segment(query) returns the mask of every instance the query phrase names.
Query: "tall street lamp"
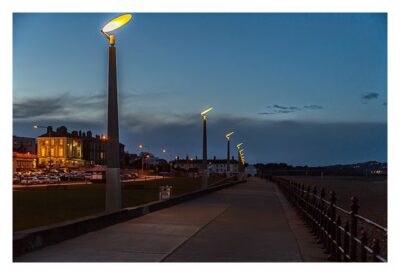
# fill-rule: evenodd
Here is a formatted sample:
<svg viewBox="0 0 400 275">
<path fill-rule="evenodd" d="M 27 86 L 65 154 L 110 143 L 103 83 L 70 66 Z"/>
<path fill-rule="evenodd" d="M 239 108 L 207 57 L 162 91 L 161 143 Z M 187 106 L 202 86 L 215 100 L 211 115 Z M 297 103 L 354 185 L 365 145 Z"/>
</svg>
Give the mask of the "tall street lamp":
<svg viewBox="0 0 400 275">
<path fill-rule="evenodd" d="M 203 189 L 207 188 L 208 184 L 208 172 L 207 153 L 207 141 L 206 122 L 206 114 L 212 110 L 213 108 L 211 107 L 201 112 L 201 115 L 203 119 L 203 155 L 202 166 L 203 170 L 202 177 L 202 189 Z"/>
<path fill-rule="evenodd" d="M 106 182 L 106 211 L 111 211 L 119 209 L 122 205 L 121 198 L 120 169 L 119 148 L 119 136 L 118 113 L 117 83 L 116 58 L 115 35 L 109 35 L 109 33 L 125 25 L 133 16 L 129 14 L 124 14 L 110 21 L 101 29 L 101 33 L 109 40 L 109 61 L 108 84 L 108 111 L 107 134 L 108 138 L 107 143 L 107 159 Z"/>
<path fill-rule="evenodd" d="M 232 132 L 229 133 L 225 136 L 227 140 L 227 165 L 226 169 L 227 177 L 231 176 L 230 175 L 230 136 L 234 134 L 233 130 Z"/>
<path fill-rule="evenodd" d="M 236 145 L 238 152 L 238 172 L 240 173 L 241 171 L 242 157 L 240 152 L 241 148 L 241 147 L 243 144 L 243 142 L 240 143 Z"/>
<path fill-rule="evenodd" d="M 145 155 L 142 149 L 142 163 L 141 167 L 142 165 L 141 171 L 142 169 L 142 175 L 144 172 L 144 165 L 145 161 L 144 158 L 147 157 L 148 159 L 149 155 L 147 155 L 149 154 Z M 147 148 L 148 152 L 150 150 L 150 146 L 145 145 L 141 144 L 140 144 L 137 146 L 141 149 Z"/>
</svg>

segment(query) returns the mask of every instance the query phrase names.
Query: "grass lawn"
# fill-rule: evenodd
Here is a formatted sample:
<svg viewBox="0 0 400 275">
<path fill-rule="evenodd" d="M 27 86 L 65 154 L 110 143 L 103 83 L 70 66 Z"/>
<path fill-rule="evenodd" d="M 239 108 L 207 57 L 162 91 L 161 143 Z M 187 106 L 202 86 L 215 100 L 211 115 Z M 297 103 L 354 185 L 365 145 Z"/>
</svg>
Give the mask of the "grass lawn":
<svg viewBox="0 0 400 275">
<path fill-rule="evenodd" d="M 64 186 L 36 187 L 31 188 L 29 187 L 15 188 L 13 192 L 13 230 L 17 231 L 34 227 L 51 224 L 76 218 L 103 212 L 105 208 L 105 184 L 89 184 L 87 185 Z M 167 178 L 169 179 L 153 180 L 144 182 L 128 183 L 122 185 L 122 193 L 123 207 L 134 206 L 158 200 L 160 185 L 169 185 L 173 186 L 173 196 L 193 191 L 201 188 L 201 178 L 194 179 L 190 178 Z M 221 177 L 214 177 L 209 179 L 209 185 L 222 178 Z"/>
</svg>

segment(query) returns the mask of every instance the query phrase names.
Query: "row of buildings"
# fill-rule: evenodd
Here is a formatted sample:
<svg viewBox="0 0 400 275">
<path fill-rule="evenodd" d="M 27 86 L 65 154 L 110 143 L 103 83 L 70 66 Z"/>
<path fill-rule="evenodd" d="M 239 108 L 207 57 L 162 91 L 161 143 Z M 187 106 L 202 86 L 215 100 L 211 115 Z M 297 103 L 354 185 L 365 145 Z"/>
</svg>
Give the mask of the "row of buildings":
<svg viewBox="0 0 400 275">
<path fill-rule="evenodd" d="M 181 159 L 177 156 L 171 163 L 171 167 L 176 170 L 181 170 L 193 172 L 201 172 L 203 165 L 202 159 L 194 158 L 189 158 L 187 155 L 186 159 Z M 208 161 L 208 169 L 210 173 L 218 174 L 222 174 L 227 173 L 227 159 L 218 159 L 214 158 Z M 236 161 L 233 156 L 230 162 L 230 169 L 229 169 L 231 173 L 235 173 L 239 171 L 239 164 L 237 160 Z"/>
<path fill-rule="evenodd" d="M 80 131 L 75 131 L 69 132 L 65 126 L 58 127 L 55 131 L 49 126 L 44 134 L 40 135 L 37 139 L 33 138 L 13 136 L 13 170 L 17 171 L 48 167 L 59 168 L 76 168 L 95 165 L 106 165 L 106 150 L 107 138 L 103 135 L 93 135 L 91 131 L 84 132 Z M 197 172 L 202 170 L 202 159 L 190 158 L 187 156 L 184 160 L 177 157 L 169 163 L 152 155 L 151 153 L 143 153 L 139 155 L 126 153 L 124 145 L 120 143 L 120 160 L 121 166 L 137 166 L 138 169 L 143 163 L 145 168 L 153 168 L 162 164 L 163 166 L 167 165 L 174 170 L 179 170 L 189 172 Z M 227 172 L 227 164 L 226 159 L 221 160 L 215 158 L 208 160 L 209 172 L 221 174 Z M 237 172 L 239 167 L 238 161 L 232 157 L 230 164 L 230 172 Z"/>
</svg>

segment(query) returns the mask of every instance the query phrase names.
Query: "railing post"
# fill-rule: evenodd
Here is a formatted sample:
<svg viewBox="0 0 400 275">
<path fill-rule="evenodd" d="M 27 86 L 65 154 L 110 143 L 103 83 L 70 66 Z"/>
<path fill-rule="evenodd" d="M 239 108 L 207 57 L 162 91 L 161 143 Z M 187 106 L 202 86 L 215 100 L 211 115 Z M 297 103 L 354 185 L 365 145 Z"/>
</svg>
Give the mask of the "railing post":
<svg viewBox="0 0 400 275">
<path fill-rule="evenodd" d="M 373 253 L 372 255 L 373 257 L 372 261 L 377 262 L 379 261 L 377 257 L 378 254 L 379 256 L 380 250 L 379 240 L 377 239 L 373 239 L 372 249 Z"/>
<path fill-rule="evenodd" d="M 317 190 L 316 186 L 313 187 L 312 200 L 312 207 L 311 211 L 312 215 L 312 234 L 316 236 L 318 236 L 317 221 L 317 202 L 316 200 Z"/>
<path fill-rule="evenodd" d="M 350 228 L 349 221 L 346 221 L 344 228 L 344 261 L 348 262 L 349 250 L 349 236 Z"/>
<path fill-rule="evenodd" d="M 305 218 L 304 209 L 304 193 L 305 187 L 303 183 L 301 185 L 300 203 L 300 208 L 302 217 Z"/>
<path fill-rule="evenodd" d="M 342 231 L 340 227 L 341 227 L 341 219 L 340 214 L 337 218 L 336 223 L 336 254 L 335 261 L 340 262 L 341 262 L 341 251 L 340 249 L 342 244 L 341 241 L 341 237 Z"/>
<path fill-rule="evenodd" d="M 319 239 L 318 243 L 323 244 L 324 244 L 324 238 L 325 240 L 324 233 L 324 215 L 323 211 L 324 207 L 325 190 L 326 189 L 322 188 L 320 196 L 320 199 L 318 207 L 318 211 L 319 219 L 318 217 L 319 227 Z"/>
<path fill-rule="evenodd" d="M 327 248 L 328 253 L 330 253 L 329 259 L 333 260 L 334 258 L 335 260 L 335 254 L 336 250 L 334 246 L 334 242 L 336 233 L 335 230 L 336 210 L 335 206 L 336 200 L 336 194 L 334 191 L 330 191 L 330 200 L 328 218 L 328 228 L 327 226 L 328 232 L 328 250 Z"/>
<path fill-rule="evenodd" d="M 351 252 L 350 256 L 352 261 L 357 261 L 357 252 L 356 250 L 357 244 L 356 240 L 357 236 L 357 219 L 356 215 L 358 212 L 359 206 L 357 197 L 354 197 L 354 195 L 351 199 L 352 204 L 351 205 L 351 212 L 350 216 L 351 220 L 351 233 L 350 231 L 351 237 Z"/>
<path fill-rule="evenodd" d="M 368 242 L 366 231 L 362 230 L 361 235 L 361 262 L 366 262 L 367 260 L 367 249 L 365 248 L 367 245 L 367 240 Z"/>
<path fill-rule="evenodd" d="M 307 185 L 306 194 L 306 207 L 305 205 L 306 213 L 306 219 L 309 226 L 311 226 L 310 209 L 310 189 L 311 191 L 310 185 Z"/>
<path fill-rule="evenodd" d="M 325 249 L 325 253 L 328 254 L 329 252 L 329 222 L 328 217 L 329 219 L 329 213 L 328 206 L 326 205 L 324 206 L 323 215 L 323 221 L 324 235 L 324 239 L 323 248 Z"/>
</svg>

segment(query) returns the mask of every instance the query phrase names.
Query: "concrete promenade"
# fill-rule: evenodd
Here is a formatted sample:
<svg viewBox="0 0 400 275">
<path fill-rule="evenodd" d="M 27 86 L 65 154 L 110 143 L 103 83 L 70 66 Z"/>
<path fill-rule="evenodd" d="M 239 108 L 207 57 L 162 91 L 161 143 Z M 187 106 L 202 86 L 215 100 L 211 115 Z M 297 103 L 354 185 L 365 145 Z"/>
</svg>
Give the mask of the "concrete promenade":
<svg viewBox="0 0 400 275">
<path fill-rule="evenodd" d="M 162 261 L 171 262 L 280 262 L 325 261 L 327 257 L 319 246 L 274 184 L 257 178 L 250 178 L 248 182 L 223 189 L 208 195 L 125 222 L 83 235 L 79 237 L 23 255 L 14 260 L 18 262 L 156 262 Z"/>
</svg>

